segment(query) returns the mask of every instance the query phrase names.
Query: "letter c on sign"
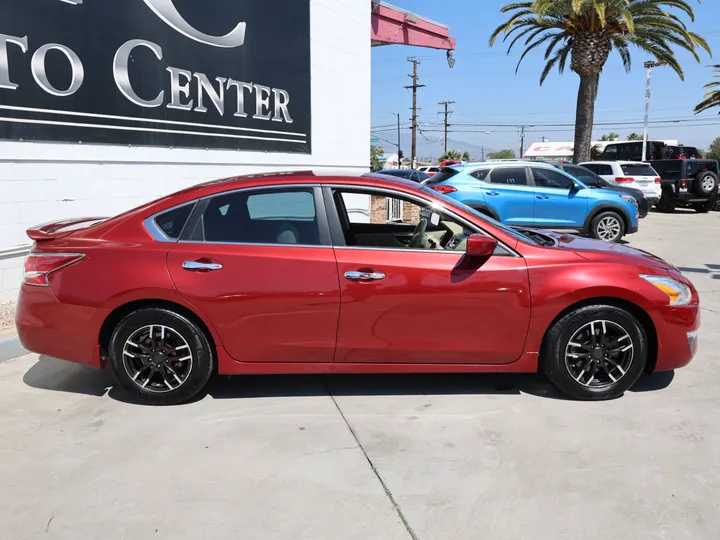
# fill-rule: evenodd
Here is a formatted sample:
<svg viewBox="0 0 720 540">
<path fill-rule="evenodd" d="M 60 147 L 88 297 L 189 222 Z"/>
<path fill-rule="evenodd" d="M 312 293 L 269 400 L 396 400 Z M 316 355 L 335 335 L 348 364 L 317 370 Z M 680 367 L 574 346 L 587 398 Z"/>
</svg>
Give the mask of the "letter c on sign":
<svg viewBox="0 0 720 540">
<path fill-rule="evenodd" d="M 174 4 L 173 0 L 143 0 L 159 18 L 174 29 L 187 37 L 204 44 L 222 48 L 235 48 L 243 45 L 244 41 L 246 26 L 244 22 L 239 23 L 231 32 L 223 36 L 212 36 L 201 32 L 188 23 L 178 11 Z"/>
</svg>

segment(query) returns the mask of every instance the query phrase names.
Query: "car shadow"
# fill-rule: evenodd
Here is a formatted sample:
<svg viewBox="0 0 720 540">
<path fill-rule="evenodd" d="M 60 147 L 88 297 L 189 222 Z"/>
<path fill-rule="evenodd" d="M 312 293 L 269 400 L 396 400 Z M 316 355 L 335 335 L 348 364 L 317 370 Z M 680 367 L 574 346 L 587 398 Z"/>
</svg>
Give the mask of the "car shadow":
<svg viewBox="0 0 720 540">
<path fill-rule="evenodd" d="M 570 400 L 551 385 L 543 374 L 376 374 L 338 375 L 273 375 L 215 376 L 204 390 L 188 403 L 201 400 L 208 395 L 215 399 L 246 399 L 270 397 L 306 397 L 327 395 L 346 396 L 461 395 L 501 395 L 518 396 L 526 394 L 549 399 Z M 130 404 L 140 404 L 129 392 L 116 385 L 110 369 L 101 370 L 60 360 L 43 355 L 24 375 L 23 382 L 32 388 L 102 397 L 107 393 L 111 399 Z M 629 391 L 633 392 L 646 392 L 668 388 L 674 377 L 674 371 L 644 374 Z"/>
</svg>

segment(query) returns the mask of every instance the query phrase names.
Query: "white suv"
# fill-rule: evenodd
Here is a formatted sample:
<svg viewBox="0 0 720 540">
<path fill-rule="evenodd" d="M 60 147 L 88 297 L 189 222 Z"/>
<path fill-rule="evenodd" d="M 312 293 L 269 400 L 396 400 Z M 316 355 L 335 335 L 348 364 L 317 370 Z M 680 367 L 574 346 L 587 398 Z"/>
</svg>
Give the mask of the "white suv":
<svg viewBox="0 0 720 540">
<path fill-rule="evenodd" d="M 651 205 L 656 204 L 660 199 L 662 192 L 662 180 L 659 174 L 647 163 L 630 161 L 592 161 L 578 164 L 594 172 L 610 183 L 619 185 L 625 187 L 633 188 L 641 190 Z"/>
</svg>

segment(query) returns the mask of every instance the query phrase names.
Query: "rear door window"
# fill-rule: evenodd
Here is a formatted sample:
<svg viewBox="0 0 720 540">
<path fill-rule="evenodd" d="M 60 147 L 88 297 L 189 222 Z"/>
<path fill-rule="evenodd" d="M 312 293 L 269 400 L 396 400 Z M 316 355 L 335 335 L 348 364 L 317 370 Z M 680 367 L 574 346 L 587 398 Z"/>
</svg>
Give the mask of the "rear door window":
<svg viewBox="0 0 720 540">
<path fill-rule="evenodd" d="M 502 167 L 493 169 L 490 175 L 490 182 L 494 184 L 521 185 L 527 185 L 527 181 L 526 172 L 524 167 Z"/>
<path fill-rule="evenodd" d="M 597 174 L 603 175 L 607 175 L 611 176 L 614 174 L 612 166 L 607 164 L 605 164 L 599 166 L 599 173 Z"/>
<path fill-rule="evenodd" d="M 622 164 L 621 168 L 625 176 L 657 176 L 656 172 L 650 165 L 639 163 L 635 164 Z"/>
<path fill-rule="evenodd" d="M 313 188 L 233 192 L 215 197 L 209 201 L 201 219 L 190 236 L 191 241 L 252 244 L 276 244 L 321 245 Z"/>
</svg>

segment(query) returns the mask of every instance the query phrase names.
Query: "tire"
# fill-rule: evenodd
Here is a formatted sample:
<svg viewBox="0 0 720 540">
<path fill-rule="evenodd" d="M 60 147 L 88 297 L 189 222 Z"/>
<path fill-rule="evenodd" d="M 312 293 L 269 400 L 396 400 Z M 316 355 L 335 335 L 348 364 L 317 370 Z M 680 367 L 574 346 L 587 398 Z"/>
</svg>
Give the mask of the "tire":
<svg viewBox="0 0 720 540">
<path fill-rule="evenodd" d="M 705 171 L 697 175 L 693 183 L 693 189 L 697 195 L 704 197 L 713 194 L 717 188 L 718 184 L 718 177 L 713 172 Z"/>
<path fill-rule="evenodd" d="M 672 193 L 667 190 L 663 190 L 660 198 L 656 206 L 659 211 L 666 213 L 671 213 L 675 211 L 677 204 L 672 195 Z"/>
<path fill-rule="evenodd" d="M 713 206 L 713 210 L 716 211 L 720 212 L 720 196 L 718 196 L 715 201 Z"/>
<path fill-rule="evenodd" d="M 701 203 L 693 203 L 692 206 L 698 213 L 706 213 L 710 212 L 713 208 L 717 201 L 711 200 Z"/>
<path fill-rule="evenodd" d="M 592 221 L 590 227 L 590 233 L 592 237 L 607 242 L 618 242 L 625 235 L 625 226 L 623 218 L 615 212 L 610 211 L 600 212 Z"/>
<path fill-rule="evenodd" d="M 120 385 L 143 403 L 155 405 L 170 405 L 182 403 L 192 398 L 204 388 L 213 372 L 214 363 L 213 352 L 207 336 L 193 321 L 171 310 L 158 308 L 144 308 L 131 313 L 121 320 L 113 332 L 109 347 L 109 359 L 115 376 Z M 150 337 L 150 331 L 154 337 L 154 342 Z"/>
<path fill-rule="evenodd" d="M 648 345 L 644 329 L 632 314 L 621 308 L 609 305 L 591 305 L 574 310 L 555 322 L 545 336 L 540 366 L 552 383 L 562 392 L 572 398 L 580 400 L 601 400 L 619 397 L 635 383 L 646 366 Z M 586 343 L 591 343 L 591 325 L 594 329 L 598 346 L 606 335 L 608 340 L 604 349 L 592 347 L 590 351 L 585 350 Z M 608 351 L 622 351 L 607 355 Z M 626 350 L 625 343 L 633 346 Z M 586 353 L 588 357 L 587 362 L 583 357 Z"/>
</svg>

